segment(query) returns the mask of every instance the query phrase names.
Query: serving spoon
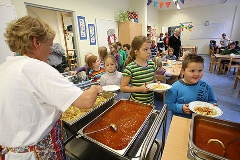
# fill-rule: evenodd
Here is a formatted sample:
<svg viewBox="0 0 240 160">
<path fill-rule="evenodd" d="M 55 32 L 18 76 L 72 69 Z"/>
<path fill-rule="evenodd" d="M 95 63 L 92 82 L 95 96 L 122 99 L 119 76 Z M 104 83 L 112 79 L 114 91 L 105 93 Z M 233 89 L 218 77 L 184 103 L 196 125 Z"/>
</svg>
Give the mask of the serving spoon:
<svg viewBox="0 0 240 160">
<path fill-rule="evenodd" d="M 80 138 L 82 135 L 87 135 L 102 131 L 110 127 L 111 128 L 115 131 L 117 132 L 118 128 L 116 124 L 112 123 L 111 122 L 108 126 L 101 129 L 90 132 L 80 134 L 82 133 L 79 133 L 76 137 L 76 138 Z"/>
</svg>

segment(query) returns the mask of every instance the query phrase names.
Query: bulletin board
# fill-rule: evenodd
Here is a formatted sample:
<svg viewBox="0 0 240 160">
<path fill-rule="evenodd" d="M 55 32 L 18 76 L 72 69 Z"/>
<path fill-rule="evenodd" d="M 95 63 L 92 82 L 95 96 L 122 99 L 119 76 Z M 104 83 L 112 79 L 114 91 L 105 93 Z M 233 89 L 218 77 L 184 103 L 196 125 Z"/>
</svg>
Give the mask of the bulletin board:
<svg viewBox="0 0 240 160">
<path fill-rule="evenodd" d="M 108 48 L 109 48 L 109 42 L 117 42 L 118 40 L 118 24 L 117 22 L 112 20 L 96 19 L 96 30 L 97 36 L 98 46 L 104 46 Z"/>
<path fill-rule="evenodd" d="M 190 39 L 220 39 L 222 34 L 223 32 L 224 34 L 224 23 L 210 23 L 210 24 L 206 26 L 203 24 L 196 24 L 192 25 L 194 26 L 191 33 L 190 34 Z"/>
<path fill-rule="evenodd" d="M 8 23 L 16 18 L 15 10 L 13 6 L 10 6 L 0 5 L 0 23 L 1 21 L 0 30 L 0 45 L 1 43 L 0 50 L 0 64 L 4 62 L 5 61 L 7 56 L 11 56 L 15 54 L 14 53 L 10 51 L 9 47 L 8 46 L 5 41 L 4 37 L 4 33 L 7 26 L 7 22 Z"/>
</svg>

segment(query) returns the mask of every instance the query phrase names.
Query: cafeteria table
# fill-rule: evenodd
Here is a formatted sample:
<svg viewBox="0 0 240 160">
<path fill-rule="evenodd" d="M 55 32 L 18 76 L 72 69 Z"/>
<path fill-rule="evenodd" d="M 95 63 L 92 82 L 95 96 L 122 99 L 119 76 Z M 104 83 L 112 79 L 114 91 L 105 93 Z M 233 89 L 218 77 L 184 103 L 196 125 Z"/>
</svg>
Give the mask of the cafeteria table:
<svg viewBox="0 0 240 160">
<path fill-rule="evenodd" d="M 173 116 L 172 119 L 169 130 L 164 149 L 161 160 L 188 160 L 189 158 L 187 157 L 188 149 L 189 134 L 190 130 L 191 119 L 184 118 L 176 116 Z"/>
</svg>

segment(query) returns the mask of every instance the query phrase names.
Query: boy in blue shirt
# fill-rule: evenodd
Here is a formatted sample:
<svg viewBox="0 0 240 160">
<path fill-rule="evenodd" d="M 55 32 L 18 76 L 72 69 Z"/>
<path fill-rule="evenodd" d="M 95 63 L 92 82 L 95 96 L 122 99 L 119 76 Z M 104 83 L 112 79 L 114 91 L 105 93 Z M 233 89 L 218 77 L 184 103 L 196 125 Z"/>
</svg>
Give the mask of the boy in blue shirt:
<svg viewBox="0 0 240 160">
<path fill-rule="evenodd" d="M 209 84 L 201 80 L 202 76 L 203 76 L 204 60 L 201 56 L 192 54 L 187 55 L 182 63 L 182 67 L 181 72 L 184 76 L 184 78 L 174 83 L 171 88 L 167 91 L 166 98 L 166 103 L 168 107 L 168 109 L 172 111 L 173 115 L 182 116 L 180 117 L 190 118 L 192 117 L 192 113 L 187 104 L 193 101 L 201 101 L 215 104 L 217 102 L 214 95 L 213 91 Z"/>
</svg>

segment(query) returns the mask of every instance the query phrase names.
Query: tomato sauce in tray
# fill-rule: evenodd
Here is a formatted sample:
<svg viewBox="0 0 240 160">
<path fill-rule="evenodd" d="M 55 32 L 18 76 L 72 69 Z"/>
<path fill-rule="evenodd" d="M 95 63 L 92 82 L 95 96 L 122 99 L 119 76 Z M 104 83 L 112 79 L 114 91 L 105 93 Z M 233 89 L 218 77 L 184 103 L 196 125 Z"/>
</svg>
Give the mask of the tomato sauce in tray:
<svg viewBox="0 0 240 160">
<path fill-rule="evenodd" d="M 102 131 L 90 134 L 88 136 L 97 141 L 111 148 L 116 150 L 120 150 L 125 149 L 136 134 L 144 122 L 145 120 L 151 112 L 153 108 L 152 106 L 144 104 L 133 102 L 127 100 L 125 101 L 120 101 L 98 118 L 85 128 L 84 127 L 83 133 L 86 133 L 98 130 L 106 127 L 110 125 L 109 124 L 113 123 L 117 125 L 117 131 L 115 131 L 110 127 Z"/>
<path fill-rule="evenodd" d="M 198 148 L 225 158 L 232 159 L 239 159 L 240 155 L 240 124 L 222 121 L 222 120 L 207 118 L 199 118 L 195 117 L 194 122 L 193 138 L 193 142 Z"/>
</svg>

